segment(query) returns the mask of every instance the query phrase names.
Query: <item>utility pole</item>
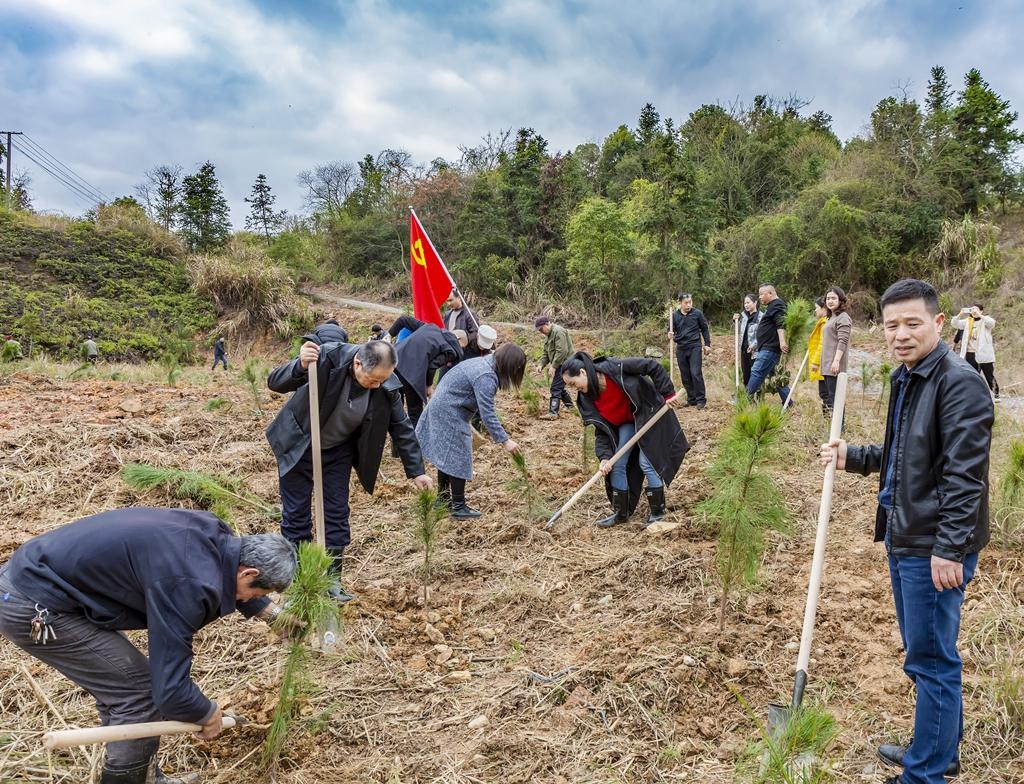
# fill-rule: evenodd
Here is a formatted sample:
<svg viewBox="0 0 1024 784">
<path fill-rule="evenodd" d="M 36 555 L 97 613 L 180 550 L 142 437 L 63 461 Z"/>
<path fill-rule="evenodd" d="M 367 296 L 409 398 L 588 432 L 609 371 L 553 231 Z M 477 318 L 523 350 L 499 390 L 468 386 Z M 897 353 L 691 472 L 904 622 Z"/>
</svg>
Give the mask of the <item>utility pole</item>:
<svg viewBox="0 0 1024 784">
<path fill-rule="evenodd" d="M 0 131 L 0 133 L 6 134 L 6 194 L 7 198 L 6 202 L 9 210 L 12 203 L 12 164 L 11 160 L 12 154 L 12 135 L 23 135 L 23 132 L 5 131 Z"/>
</svg>

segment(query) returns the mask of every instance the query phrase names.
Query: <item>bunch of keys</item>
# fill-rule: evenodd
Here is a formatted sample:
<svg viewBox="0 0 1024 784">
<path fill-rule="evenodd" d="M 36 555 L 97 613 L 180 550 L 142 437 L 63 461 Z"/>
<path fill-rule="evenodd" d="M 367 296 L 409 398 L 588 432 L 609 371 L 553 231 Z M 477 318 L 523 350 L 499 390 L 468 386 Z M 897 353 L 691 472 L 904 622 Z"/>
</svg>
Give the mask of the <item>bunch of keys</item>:
<svg viewBox="0 0 1024 784">
<path fill-rule="evenodd" d="M 33 643 L 45 645 L 49 640 L 57 638 L 57 634 L 52 627 L 52 623 L 49 617 L 49 610 L 41 607 L 37 602 L 35 605 L 36 615 L 30 623 L 31 629 L 30 635 Z"/>
</svg>

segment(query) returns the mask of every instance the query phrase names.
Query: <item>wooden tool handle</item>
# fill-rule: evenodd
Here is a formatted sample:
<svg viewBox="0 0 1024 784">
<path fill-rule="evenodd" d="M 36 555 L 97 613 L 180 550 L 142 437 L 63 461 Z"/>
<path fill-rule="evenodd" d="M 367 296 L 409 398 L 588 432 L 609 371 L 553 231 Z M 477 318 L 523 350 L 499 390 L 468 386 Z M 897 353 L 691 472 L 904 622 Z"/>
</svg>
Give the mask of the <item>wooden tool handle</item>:
<svg viewBox="0 0 1024 784">
<path fill-rule="evenodd" d="M 666 402 L 634 435 L 610 458 L 609 463 L 613 465 L 631 450 L 641 438 L 672 406 Z M 544 530 L 550 530 L 558 519 L 567 511 L 574 506 L 595 483 L 605 475 L 599 470 L 549 519 Z M 680 395 L 681 391 L 674 394 Z"/>
<path fill-rule="evenodd" d="M 835 457 L 825 469 L 819 511 L 816 539 L 809 584 L 797 667 L 797 671 L 806 673 L 809 661 L 820 588 L 823 572 L 826 547 L 832 504 L 833 488 L 836 473 L 837 461 Z M 847 392 L 848 376 L 844 371 L 837 376 L 837 384 L 829 437 L 829 442 L 838 440 L 841 436 Z"/>
<path fill-rule="evenodd" d="M 783 411 L 790 404 L 799 381 L 809 357 L 809 349 L 805 354 L 800 366 L 795 375 L 792 377 L 789 388 L 790 390 L 783 405 Z"/>
<path fill-rule="evenodd" d="M 318 361 L 312 361 L 308 368 L 309 408 L 314 487 L 314 530 L 315 542 L 321 546 L 326 547 L 325 534 L 324 501 L 323 488 L 320 421 L 319 412 L 318 373 Z"/>
<path fill-rule="evenodd" d="M 55 749 L 74 747 L 99 743 L 106 743 L 167 735 L 176 735 L 201 731 L 204 727 L 200 724 L 172 721 L 142 723 L 53 731 L 46 733 L 43 737 L 44 748 Z M 224 715 L 221 723 L 225 729 L 234 728 L 237 723 L 235 717 Z"/>
</svg>

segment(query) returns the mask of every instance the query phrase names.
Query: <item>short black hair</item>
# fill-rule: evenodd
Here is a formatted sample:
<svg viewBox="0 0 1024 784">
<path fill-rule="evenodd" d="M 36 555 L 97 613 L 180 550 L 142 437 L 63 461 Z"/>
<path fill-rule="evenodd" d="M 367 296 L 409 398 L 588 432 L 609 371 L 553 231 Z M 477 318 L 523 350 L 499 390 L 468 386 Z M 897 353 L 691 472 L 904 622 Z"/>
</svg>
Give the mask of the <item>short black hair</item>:
<svg viewBox="0 0 1024 784">
<path fill-rule="evenodd" d="M 815 304 L 817 307 L 826 308 L 825 301 L 825 296 L 820 296 L 815 299 Z"/>
<path fill-rule="evenodd" d="M 333 318 L 329 318 L 331 319 L 327 319 L 325 323 L 333 325 L 340 326 L 339 322 L 335 319 Z"/>
<path fill-rule="evenodd" d="M 937 290 L 930 284 L 921 280 L 908 278 L 898 281 L 887 288 L 880 300 L 880 310 L 891 304 L 919 299 L 923 301 L 928 312 L 932 315 L 937 315 L 939 311 L 939 304 Z"/>
<path fill-rule="evenodd" d="M 360 346 L 356 354 L 360 361 L 364 371 L 371 372 L 379 366 L 387 368 L 394 368 L 398 361 L 393 346 L 387 342 L 378 340 L 365 343 Z"/>
<path fill-rule="evenodd" d="M 680 292 L 677 296 L 677 300 L 692 299 L 692 294 L 687 292 Z"/>
</svg>

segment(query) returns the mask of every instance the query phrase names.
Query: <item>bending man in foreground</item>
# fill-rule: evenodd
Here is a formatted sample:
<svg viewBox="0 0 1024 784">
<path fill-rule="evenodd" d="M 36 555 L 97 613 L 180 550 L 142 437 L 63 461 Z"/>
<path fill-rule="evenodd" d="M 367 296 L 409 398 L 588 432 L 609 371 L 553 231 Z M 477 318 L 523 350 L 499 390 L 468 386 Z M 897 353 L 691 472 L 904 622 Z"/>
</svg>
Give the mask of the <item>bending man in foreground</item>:
<svg viewBox="0 0 1024 784">
<path fill-rule="evenodd" d="M 103 726 L 175 719 L 204 726 L 198 737 L 211 740 L 222 730 L 222 712 L 216 703 L 204 695 L 190 676 L 193 636 L 200 628 L 237 610 L 246 616 L 272 620 L 280 611 L 265 596 L 272 591 L 282 591 L 291 584 L 296 568 L 295 552 L 288 541 L 276 533 L 237 537 L 214 514 L 183 509 L 127 508 L 85 517 L 27 541 L 0 570 L 0 634 L 31 655 L 52 666 L 94 696 Z M 144 784 L 154 763 L 159 737 L 108 743 L 100 784 Z M 147 629 L 149 659 L 131 643 L 122 630 Z M 175 783 L 155 767 L 153 780 L 160 784 Z"/>
<path fill-rule="evenodd" d="M 881 474 L 874 540 L 885 542 L 898 623 L 905 652 L 904 670 L 916 686 L 914 736 L 908 745 L 882 745 L 878 752 L 884 762 L 905 768 L 901 775 L 889 778 L 886 784 L 942 784 L 945 776 L 959 772 L 958 746 L 963 732 L 962 663 L 956 647 L 965 588 L 976 570 L 979 552 L 988 541 L 988 468 L 994 410 L 983 378 L 949 349 L 939 336 L 944 320 L 934 287 L 920 280 L 903 280 L 891 285 L 880 300 L 887 346 L 902 363 L 892 375 L 889 411 L 883 445 L 853 446 L 841 440 L 822 446 L 821 461 L 826 466 L 837 453 L 837 468 L 866 475 L 875 472 Z"/>
</svg>

